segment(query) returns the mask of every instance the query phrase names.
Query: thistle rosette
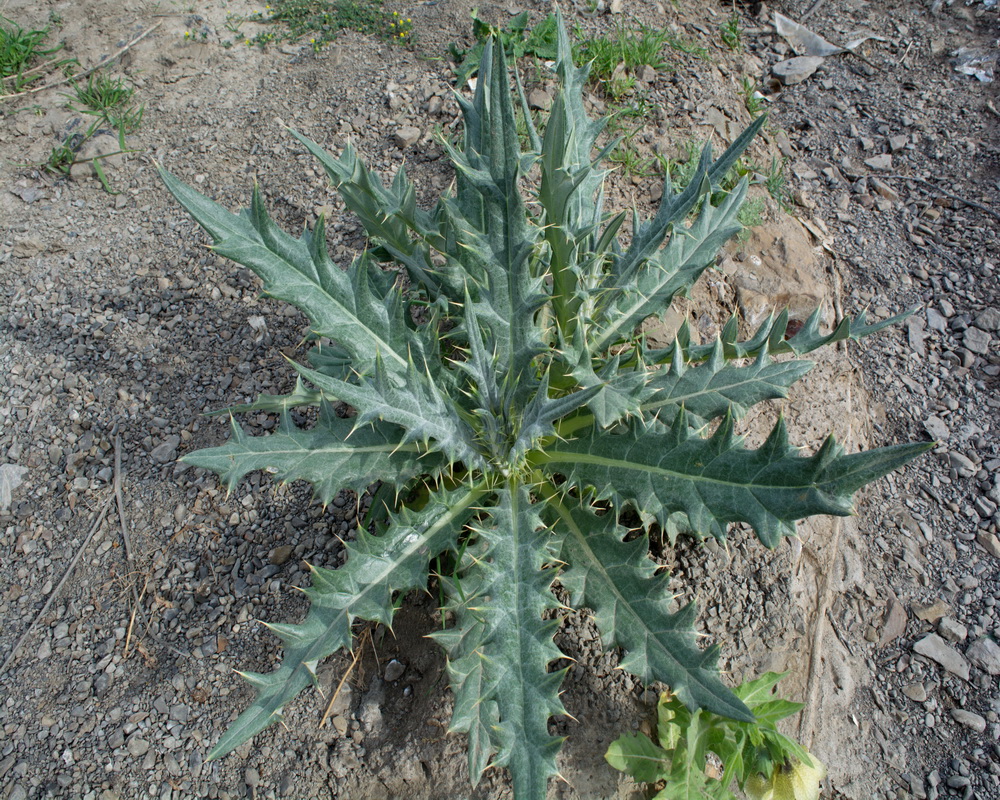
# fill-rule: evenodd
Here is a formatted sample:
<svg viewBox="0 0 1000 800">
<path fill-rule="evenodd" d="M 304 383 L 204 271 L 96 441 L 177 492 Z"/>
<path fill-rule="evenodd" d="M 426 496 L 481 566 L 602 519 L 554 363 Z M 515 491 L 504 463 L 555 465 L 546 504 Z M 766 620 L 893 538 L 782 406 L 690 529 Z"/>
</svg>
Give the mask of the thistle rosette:
<svg viewBox="0 0 1000 800">
<path fill-rule="evenodd" d="M 432 558 L 448 552 L 455 571 L 442 579 L 453 625 L 435 636 L 446 650 L 455 702 L 453 729 L 467 733 L 472 782 L 490 765 L 509 767 L 518 798 L 540 798 L 556 768 L 560 740 L 547 732 L 550 717 L 563 713 L 558 691 L 564 673 L 548 671 L 556 658 L 553 583 L 565 586 L 573 604 L 592 608 L 605 645 L 623 649 L 621 666 L 645 682 L 664 681 L 687 706 L 746 721 L 753 716 L 719 677 L 715 648 L 698 648 L 692 605 L 674 609 L 666 577 L 649 558 L 646 535 L 628 538 L 620 515 L 633 511 L 669 530 L 723 538 L 728 522 L 747 522 L 769 548 L 794 532 L 796 520 L 814 514 L 848 514 L 853 492 L 927 448 L 908 444 L 848 456 L 831 438 L 812 456 L 790 448 L 781 420 L 761 448 L 748 450 L 734 431 L 735 418 L 759 402 L 782 396 L 809 368 L 807 361 L 774 362 L 773 353 L 805 353 L 828 342 L 864 336 L 889 325 L 846 320 L 829 336 L 818 332 L 818 317 L 787 339 L 783 315 L 740 342 L 735 319 L 712 347 L 693 346 L 684 328 L 670 349 L 651 351 L 634 332 L 643 319 L 662 312 L 713 264 L 719 248 L 740 229 L 735 216 L 746 194 L 746 181 L 720 198 L 719 183 L 762 126 L 759 119 L 716 160 L 706 145 L 692 183 L 677 192 L 667 179 L 658 213 L 644 223 L 635 219 L 627 248 L 617 242 L 625 214 L 605 215 L 601 160 L 613 143 L 594 155 L 605 122 L 588 119 L 581 96 L 588 68 L 575 66 L 561 18 L 555 72 L 561 84 L 542 135 L 535 129 L 518 80 L 513 94 L 502 47 L 487 41 L 474 98 L 457 97 L 465 121 L 463 140 L 448 148 L 456 171 L 455 191 L 425 211 L 402 167 L 388 186 L 348 147 L 337 159 L 297 132 L 292 134 L 316 157 L 374 245 L 344 271 L 327 254 L 323 219 L 297 239 L 280 230 L 268 216 L 258 189 L 248 210 L 234 215 L 163 171 L 167 188 L 214 239 L 213 250 L 257 272 L 267 294 L 295 305 L 309 317 L 317 343 L 292 392 L 243 407 L 282 412 L 281 427 L 269 436 L 249 436 L 235 423 L 228 443 L 184 457 L 187 463 L 217 472 L 230 488 L 250 471 L 267 470 L 283 481 L 308 480 L 324 503 L 342 488 L 364 493 L 377 481 L 397 494 L 375 534 L 360 529 L 339 570 L 314 569 L 304 622 L 269 626 L 285 645 L 282 664 L 271 674 L 245 674 L 258 695 L 210 752 L 218 759 L 280 718 L 283 707 L 315 680 L 318 661 L 351 644 L 355 619 L 391 623 L 395 596 L 426 586 Z M 291 423 L 290 407 L 318 407 L 316 424 L 304 429 Z M 535 204 L 526 204 L 520 184 L 537 169 Z M 391 259 L 405 268 L 408 286 L 377 264 Z M 518 144 L 518 112 L 527 126 L 528 151 Z M 335 414 L 336 402 L 353 408 L 353 417 Z"/>
</svg>

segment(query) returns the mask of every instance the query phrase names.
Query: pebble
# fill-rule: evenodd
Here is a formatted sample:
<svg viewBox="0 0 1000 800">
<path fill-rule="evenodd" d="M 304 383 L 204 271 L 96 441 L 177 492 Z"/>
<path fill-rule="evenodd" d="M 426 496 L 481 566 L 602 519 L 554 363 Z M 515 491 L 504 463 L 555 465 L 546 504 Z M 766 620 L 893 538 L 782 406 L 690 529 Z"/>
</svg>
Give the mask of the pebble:
<svg viewBox="0 0 1000 800">
<path fill-rule="evenodd" d="M 942 442 L 947 440 L 950 436 L 950 432 L 945 422 L 939 417 L 935 416 L 931 416 L 924 420 L 924 427 L 928 434 L 936 441 Z"/>
<path fill-rule="evenodd" d="M 968 681 L 970 674 L 970 665 L 963 655 L 949 645 L 937 634 L 929 634 L 914 644 L 913 648 L 915 652 L 928 658 L 938 663 L 948 671 Z"/>
<path fill-rule="evenodd" d="M 976 540 L 989 554 L 995 558 L 1000 559 L 1000 540 L 997 536 L 986 531 L 981 531 L 976 534 Z"/>
<path fill-rule="evenodd" d="M 401 149 L 405 149 L 415 144 L 419 141 L 421 134 L 421 130 L 413 126 L 402 126 L 395 131 L 393 138 L 394 143 Z"/>
<path fill-rule="evenodd" d="M 951 606 L 938 598 L 928 603 L 924 603 L 916 601 L 912 602 L 910 607 L 916 617 L 926 622 L 935 623 L 943 617 L 953 612 Z"/>
<path fill-rule="evenodd" d="M 956 643 L 963 641 L 968 637 L 968 629 L 952 617 L 943 617 L 938 624 L 938 633 L 945 639 L 951 642 Z"/>
<path fill-rule="evenodd" d="M 951 710 L 951 716 L 956 722 L 969 728 L 978 733 L 984 733 L 987 724 L 985 718 L 978 714 L 962 709 L 955 708 Z"/>
<path fill-rule="evenodd" d="M 902 690 L 905 695 L 911 700 L 915 702 L 922 703 L 926 701 L 928 697 L 925 686 L 921 683 L 915 683 L 904 686 Z"/>
<path fill-rule="evenodd" d="M 971 644 L 966 651 L 965 656 L 972 664 L 993 676 L 1000 675 L 1000 648 L 994 640 L 984 637 L 978 639 Z"/>
<path fill-rule="evenodd" d="M 251 788 L 256 788 L 260 783 L 261 778 L 257 769 L 253 767 L 248 767 L 245 772 L 244 779 L 246 785 Z"/>
<path fill-rule="evenodd" d="M 873 170 L 880 171 L 889 171 L 893 168 L 892 156 L 888 154 L 882 154 L 864 160 L 865 165 Z"/>
<path fill-rule="evenodd" d="M 979 355 L 985 355 L 989 352 L 992 342 L 992 338 L 990 334 L 983 330 L 977 327 L 968 327 L 963 336 L 963 346 L 970 351 Z"/>
<path fill-rule="evenodd" d="M 529 107 L 533 109 L 547 111 L 550 109 L 553 97 L 547 92 L 541 89 L 533 89 L 528 96 Z"/>
<path fill-rule="evenodd" d="M 975 327 L 981 330 L 991 332 L 1000 332 L 1000 310 L 991 307 L 978 314 L 974 322 Z"/>
<path fill-rule="evenodd" d="M 384 680 L 389 683 L 393 682 L 402 677 L 406 670 L 406 665 L 395 659 L 391 659 L 386 666 L 384 674 Z"/>
<path fill-rule="evenodd" d="M 130 755 L 137 757 L 145 755 L 150 750 L 150 743 L 144 739 L 136 737 L 132 737 L 127 744 L 127 749 Z"/>
<path fill-rule="evenodd" d="M 170 435 L 150 451 L 150 455 L 154 461 L 160 464 L 165 464 L 176 460 L 177 456 L 177 448 L 180 443 L 180 437 L 176 435 Z"/>
</svg>

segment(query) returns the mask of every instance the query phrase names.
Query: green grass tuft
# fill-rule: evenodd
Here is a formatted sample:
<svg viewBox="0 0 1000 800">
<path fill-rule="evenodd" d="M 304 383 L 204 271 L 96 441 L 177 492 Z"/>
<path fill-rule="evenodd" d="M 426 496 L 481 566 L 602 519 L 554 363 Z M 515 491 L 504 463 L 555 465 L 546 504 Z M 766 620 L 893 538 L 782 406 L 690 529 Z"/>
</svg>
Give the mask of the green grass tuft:
<svg viewBox="0 0 1000 800">
<path fill-rule="evenodd" d="M 0 17 L 0 89 L 6 91 L 19 92 L 34 80 L 42 77 L 42 73 L 28 74 L 34 61 L 62 50 L 63 42 L 48 48 L 44 43 L 49 31 L 48 27 L 32 30 L 26 30 L 16 23 L 4 17 Z M 55 66 L 71 63 L 69 59 Z"/>
</svg>

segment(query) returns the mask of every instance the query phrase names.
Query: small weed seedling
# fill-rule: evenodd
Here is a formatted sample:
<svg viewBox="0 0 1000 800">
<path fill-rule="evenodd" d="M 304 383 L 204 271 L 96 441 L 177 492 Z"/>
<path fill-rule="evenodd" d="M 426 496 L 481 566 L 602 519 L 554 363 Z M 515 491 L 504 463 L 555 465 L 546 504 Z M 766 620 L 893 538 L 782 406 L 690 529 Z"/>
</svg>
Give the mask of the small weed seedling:
<svg viewBox="0 0 1000 800">
<path fill-rule="evenodd" d="M 662 52 L 671 40 L 671 35 L 669 31 L 642 26 L 632 31 L 620 25 L 616 31 L 609 36 L 601 36 L 582 39 L 574 49 L 574 58 L 578 64 L 590 63 L 589 75 L 592 81 L 605 82 L 611 80 L 620 64 L 629 72 L 633 72 L 644 66 L 649 66 L 658 71 L 665 69 L 668 65 Z"/>
<path fill-rule="evenodd" d="M 755 118 L 763 112 L 764 108 L 764 101 L 757 91 L 757 83 L 750 77 L 744 76 L 740 78 L 740 89 L 744 99 L 745 106 L 750 115 Z"/>
<path fill-rule="evenodd" d="M 73 95 L 69 96 L 77 105 L 69 105 L 75 110 L 88 115 L 95 116 L 106 122 L 115 129 L 128 133 L 134 132 L 140 126 L 145 106 L 129 106 L 136 89 L 120 77 L 115 78 L 105 72 L 96 72 L 89 75 L 85 85 L 72 83 Z"/>
<path fill-rule="evenodd" d="M 742 30 L 738 13 L 734 11 L 730 17 L 719 27 L 721 38 L 725 46 L 735 52 L 743 51 Z"/>
<path fill-rule="evenodd" d="M 792 213 L 792 205 L 788 190 L 787 167 L 788 159 L 784 158 L 780 160 L 772 157 L 769 168 L 764 172 L 763 183 L 771 197 L 779 204 L 786 213 Z"/>
<path fill-rule="evenodd" d="M 486 43 L 491 35 L 496 36 L 510 61 L 515 61 L 528 55 L 541 60 L 551 60 L 557 57 L 557 33 L 555 16 L 551 14 L 532 28 L 528 28 L 529 12 L 518 13 L 504 28 L 496 28 L 481 20 L 474 10 L 472 18 L 473 35 L 476 43 L 467 49 L 460 49 L 454 44 L 449 45 L 449 52 L 456 65 L 456 85 L 463 88 L 470 78 L 478 72 Z"/>
<path fill-rule="evenodd" d="M 801 355 L 831 342 L 865 337 L 896 321 L 842 320 L 831 334 L 821 334 L 819 310 L 792 335 L 784 312 L 742 341 L 734 317 L 714 342 L 698 345 L 684 326 L 668 349 L 653 349 L 635 330 L 647 317 L 661 314 L 710 267 L 723 244 L 741 229 L 736 217 L 748 187 L 744 178 L 727 193 L 720 183 L 764 123 L 760 118 L 716 160 L 706 145 L 685 190 L 665 182 L 659 209 L 645 222 L 636 217 L 626 246 L 617 237 L 630 213 L 605 214 L 602 163 L 609 153 L 593 151 L 605 123 L 587 117 L 582 94 L 588 71 L 575 67 L 568 37 L 558 17 L 556 73 L 561 85 L 541 133 L 526 116 L 528 150 L 521 149 L 504 46 L 494 34 L 485 42 L 474 98 L 457 97 L 466 121 L 462 141 L 448 150 L 455 167 L 455 189 L 426 210 L 402 167 L 388 186 L 362 163 L 350 145 L 336 158 L 302 135 L 292 135 L 319 160 L 349 209 L 358 215 L 373 245 L 345 271 L 328 255 L 324 219 L 296 239 L 274 224 L 256 187 L 249 210 L 235 215 L 164 171 L 165 185 L 212 237 L 214 252 L 243 264 L 262 277 L 265 292 L 305 311 L 316 341 L 290 395 L 263 397 L 246 408 L 281 413 L 280 427 L 268 436 L 251 436 L 234 421 L 229 442 L 185 456 L 187 463 L 216 472 L 230 489 L 248 473 L 262 469 L 281 481 L 308 480 L 324 504 L 343 489 L 375 493 L 375 515 L 345 547 L 346 562 L 339 569 L 313 568 L 305 621 L 267 626 L 284 644 L 283 660 L 271 674 L 243 673 L 257 695 L 208 755 L 219 759 L 279 720 L 284 707 L 316 680 L 320 661 L 351 644 L 357 618 L 389 625 L 400 601 L 413 589 L 425 589 L 437 555 L 446 626 L 432 635 L 445 648 L 454 701 L 451 729 L 467 734 L 469 774 L 475 784 L 488 766 L 509 768 L 516 800 L 544 799 L 562 741 L 549 733 L 549 718 L 566 713 L 559 696 L 566 669 L 549 671 L 562 654 L 553 640 L 564 602 L 591 609 L 605 648 L 621 648 L 620 667 L 645 683 L 667 683 L 694 726 L 707 712 L 748 726 L 761 725 L 760 689 L 728 690 L 717 668 L 717 648 L 699 648 L 693 606 L 674 608 L 667 577 L 649 557 L 648 533 L 629 529 L 636 519 L 655 521 L 670 542 L 681 534 L 724 539 L 730 523 L 747 523 L 768 548 L 795 534 L 796 521 L 816 514 L 850 514 L 854 492 L 935 445 L 917 443 L 848 454 L 830 437 L 810 455 L 791 447 L 782 417 L 761 446 L 749 449 L 735 432 L 736 419 L 758 403 L 781 396 L 812 366 L 804 360 L 772 360 L 774 354 Z M 315 424 L 301 428 L 289 412 L 296 407 L 316 408 Z M 379 267 L 378 260 L 400 263 L 409 279 Z"/>
<path fill-rule="evenodd" d="M 637 781 L 645 783 L 666 782 L 666 787 L 652 800 L 739 800 L 731 790 L 735 783 L 751 800 L 817 800 L 820 782 L 826 773 L 823 765 L 794 740 L 780 733 L 775 726 L 777 722 L 798 712 L 803 706 L 777 697 L 773 690 L 784 675 L 769 673 L 735 688 L 733 692 L 753 714 L 751 721 L 737 721 L 703 710 L 691 711 L 672 694 L 663 693 L 657 708 L 657 744 L 643 733 L 625 735 L 612 743 L 605 757 L 612 766 L 629 774 Z"/>
<path fill-rule="evenodd" d="M 652 174 L 654 161 L 650 158 L 643 158 L 641 154 L 627 137 L 621 141 L 608 156 L 608 161 L 620 167 L 623 173 L 627 176 L 641 178 Z"/>
<path fill-rule="evenodd" d="M 89 75 L 85 84 L 71 83 L 73 93 L 66 96 L 71 100 L 69 107 L 83 114 L 96 118 L 85 131 L 72 134 L 61 143 L 53 148 L 42 168 L 51 173 L 69 176 L 74 164 L 91 163 L 95 173 L 103 188 L 110 194 L 117 194 L 111 187 L 102 163 L 103 159 L 129 152 L 125 140 L 126 134 L 135 132 L 140 127 L 144 112 L 144 105 L 130 105 L 136 89 L 120 77 L 115 78 L 104 72 L 96 72 Z M 89 158 L 81 158 L 79 153 L 85 143 L 99 133 L 105 124 L 114 131 L 118 139 L 119 149 L 112 153 L 106 153 Z"/>
<path fill-rule="evenodd" d="M 44 42 L 49 32 L 49 28 L 26 30 L 14 22 L 4 17 L 0 17 L 0 93 L 16 93 L 22 91 L 33 81 L 43 76 L 42 67 L 62 68 L 76 62 L 70 58 L 32 67 L 35 61 L 54 54 L 63 48 L 63 42 L 53 46 L 46 46 Z"/>
</svg>

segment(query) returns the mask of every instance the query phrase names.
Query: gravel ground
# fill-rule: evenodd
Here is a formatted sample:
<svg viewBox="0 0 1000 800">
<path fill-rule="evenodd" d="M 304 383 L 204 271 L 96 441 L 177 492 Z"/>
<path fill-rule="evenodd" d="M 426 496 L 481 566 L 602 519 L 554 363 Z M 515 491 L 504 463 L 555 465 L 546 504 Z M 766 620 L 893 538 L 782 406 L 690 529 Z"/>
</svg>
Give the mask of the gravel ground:
<svg viewBox="0 0 1000 800">
<path fill-rule="evenodd" d="M 433 132 L 455 124 L 448 64 L 424 59 L 467 37 L 470 3 L 451 0 L 407 8 L 420 39 L 414 52 L 349 32 L 316 56 L 308 47 L 224 48 L 226 13 L 247 13 L 241 4 L 167 14 L 98 0 L 92 3 L 8 3 L 3 14 L 37 25 L 56 12 L 73 55 L 90 64 L 160 22 L 120 63 L 148 106 L 143 126 L 129 141 L 138 151 L 108 163 L 112 197 L 80 166 L 73 180 L 56 180 L 30 167 L 82 122 L 55 89 L 9 105 L 0 134 L 0 470 L 14 485 L 10 505 L 0 504 L 0 656 L 0 799 L 269 797 L 378 798 L 509 797 L 507 779 L 494 770 L 470 793 L 462 737 L 446 734 L 451 703 L 439 651 L 422 636 L 439 624 L 434 597 L 412 596 L 393 633 L 361 628 L 361 655 L 323 728 L 316 723 L 351 659 L 338 654 L 320 668 L 323 698 L 310 693 L 288 708 L 285 721 L 218 763 L 204 764 L 205 753 L 249 697 L 232 668 L 266 671 L 279 655 L 275 642 L 254 620 L 294 620 L 305 608 L 294 588 L 308 582 L 306 563 L 336 567 L 358 521 L 359 499 L 343 494 L 323 510 L 302 486 L 278 487 L 256 474 L 229 495 L 213 477 L 177 464 L 179 455 L 223 440 L 227 422 L 203 413 L 290 387 L 284 356 L 301 358 L 306 322 L 297 312 L 259 296 L 256 278 L 205 251 L 204 240 L 154 177 L 153 156 L 227 206 L 246 204 L 252 179 L 259 178 L 274 216 L 291 231 L 329 213 L 331 254 L 343 264 L 364 244 L 359 226 L 331 196 L 313 163 L 291 145 L 278 120 L 301 128 L 335 151 L 350 136 L 373 165 L 390 175 L 404 156 L 424 203 L 446 187 L 451 176 Z M 885 316 L 916 305 L 920 309 L 900 330 L 828 353 L 787 410 L 798 441 L 812 445 L 831 427 L 852 446 L 935 439 L 933 454 L 861 494 L 857 519 L 803 528 L 803 546 L 764 552 L 738 530 L 728 550 L 684 544 L 656 555 L 673 568 L 680 596 L 700 600 L 702 629 L 724 645 L 723 665 L 736 676 L 764 668 L 791 669 L 787 685 L 809 704 L 797 732 L 831 767 L 830 794 L 853 798 L 1000 797 L 999 619 L 1000 349 L 998 102 L 994 85 L 954 71 L 948 55 L 961 45 L 996 50 L 996 8 L 902 0 L 881 6 L 841 0 L 817 4 L 808 26 L 839 43 L 864 27 L 878 36 L 854 55 L 833 56 L 803 82 L 771 92 L 771 67 L 793 55 L 771 24 L 774 9 L 800 20 L 806 9 L 790 2 L 740 10 L 745 52 L 729 52 L 717 38 L 730 7 L 684 1 L 666 8 L 624 1 L 623 17 L 668 26 L 711 49 L 712 62 L 676 53 L 674 71 L 648 76 L 649 120 L 634 142 L 639 154 L 676 153 L 691 136 L 728 140 L 749 121 L 738 80 L 750 75 L 771 98 L 772 122 L 753 159 L 788 158 L 795 223 L 769 199 L 762 230 L 731 248 L 719 274 L 694 299 L 696 329 L 708 337 L 733 309 L 828 299 L 831 312 Z M 601 758 L 611 739 L 648 721 L 654 696 L 615 668 L 585 614 L 574 614 L 560 632 L 559 645 L 574 659 L 563 698 L 572 716 L 552 723 L 571 736 L 551 798 L 639 797 Z M 619 172 L 611 178 L 610 206 L 649 208 L 657 183 Z M 781 289 L 750 288 L 744 270 L 763 261 Z M 540 2 L 480 8 L 485 17 L 502 20 L 522 8 L 545 14 Z M 617 15 L 574 16 L 589 31 L 610 29 Z M 255 434 L 274 428 L 275 418 L 253 413 L 242 421 Z M 189 30 L 208 30 L 205 42 L 184 39 Z"/>
</svg>

